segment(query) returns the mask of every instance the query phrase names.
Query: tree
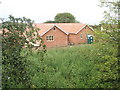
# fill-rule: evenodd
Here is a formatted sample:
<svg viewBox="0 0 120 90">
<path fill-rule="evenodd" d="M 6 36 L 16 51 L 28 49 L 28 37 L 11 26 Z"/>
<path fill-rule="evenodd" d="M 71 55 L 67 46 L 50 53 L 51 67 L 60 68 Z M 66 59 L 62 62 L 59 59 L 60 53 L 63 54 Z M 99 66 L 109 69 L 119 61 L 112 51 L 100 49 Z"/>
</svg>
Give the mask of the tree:
<svg viewBox="0 0 120 90">
<path fill-rule="evenodd" d="M 75 23 L 76 21 L 74 16 L 70 13 L 59 13 L 55 16 L 54 21 L 57 23 Z"/>
<path fill-rule="evenodd" d="M 49 20 L 45 22 L 43 23 L 55 23 L 55 21 Z"/>
<path fill-rule="evenodd" d="M 54 21 L 50 20 L 49 20 L 43 23 L 81 23 L 77 20 L 75 20 L 75 17 L 70 13 L 59 13 L 54 17 Z"/>
<path fill-rule="evenodd" d="M 23 48 L 27 47 L 28 49 L 28 50 L 32 51 L 33 45 L 33 43 L 39 42 L 39 46 L 44 49 L 45 49 L 41 36 L 40 38 L 38 32 L 39 29 L 33 26 L 33 21 L 24 17 L 22 18 L 16 18 L 12 16 L 9 16 L 8 20 L 2 22 L 3 33 L 2 48 L 2 87 L 5 88 L 26 88 L 31 87 L 32 83 L 31 82 L 31 78 L 29 70 L 31 68 L 30 66 L 30 62 L 27 58 L 27 55 L 32 53 L 26 51 L 26 55 L 21 55 Z M 43 50 L 40 51 L 43 52 Z"/>
<path fill-rule="evenodd" d="M 120 27 L 118 26 L 119 22 L 118 18 L 115 16 L 118 15 L 118 10 L 120 7 L 119 1 L 114 2 L 110 2 L 106 0 L 104 3 L 102 0 L 101 1 L 101 5 L 99 6 L 104 7 L 108 7 L 109 9 L 109 11 L 105 11 L 104 14 L 104 20 L 100 23 L 104 26 L 104 30 L 102 31 L 97 31 L 96 34 L 96 38 L 97 36 L 96 42 L 98 42 L 97 47 L 97 51 L 98 49 L 97 54 L 99 58 L 100 56 L 100 60 L 96 63 L 97 69 L 99 72 L 97 76 L 96 80 L 98 80 L 97 87 L 108 88 L 119 88 L 119 86 L 118 79 L 119 81 L 118 73 L 119 69 L 118 65 L 120 58 L 120 54 L 118 52 L 120 45 L 119 47 L 120 43 L 120 33 L 119 31 Z"/>
</svg>

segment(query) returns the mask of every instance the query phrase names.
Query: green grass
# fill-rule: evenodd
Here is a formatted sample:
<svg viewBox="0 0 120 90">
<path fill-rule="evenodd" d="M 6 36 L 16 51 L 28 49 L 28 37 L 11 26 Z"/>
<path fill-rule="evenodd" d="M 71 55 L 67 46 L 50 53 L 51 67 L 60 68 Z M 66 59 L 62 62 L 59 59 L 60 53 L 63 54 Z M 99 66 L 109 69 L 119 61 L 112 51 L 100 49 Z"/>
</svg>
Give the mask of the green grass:
<svg viewBox="0 0 120 90">
<path fill-rule="evenodd" d="M 40 54 L 39 54 L 36 52 L 33 53 L 33 55 L 31 55 L 28 57 L 32 64 L 31 65 L 30 71 L 32 76 L 31 75 L 32 83 L 33 83 L 32 87 L 37 87 L 42 88 L 46 87 L 51 88 L 56 88 L 54 87 L 61 88 L 91 88 L 95 86 L 96 82 L 94 78 L 94 75 L 95 77 L 97 73 L 94 69 L 95 64 L 94 60 L 96 60 L 99 58 L 94 56 L 96 52 L 95 51 L 95 47 L 91 45 L 81 45 L 83 46 L 78 46 L 63 48 L 56 48 L 48 49 L 46 55 L 45 53 L 44 59 L 42 62 L 40 59 Z"/>
</svg>

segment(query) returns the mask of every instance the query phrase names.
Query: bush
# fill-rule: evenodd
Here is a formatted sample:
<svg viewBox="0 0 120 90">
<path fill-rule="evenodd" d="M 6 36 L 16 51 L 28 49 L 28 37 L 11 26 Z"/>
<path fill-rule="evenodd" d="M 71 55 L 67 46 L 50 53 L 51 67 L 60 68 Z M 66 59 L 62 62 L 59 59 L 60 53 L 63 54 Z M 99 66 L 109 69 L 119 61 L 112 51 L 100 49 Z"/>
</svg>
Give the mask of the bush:
<svg viewBox="0 0 120 90">
<path fill-rule="evenodd" d="M 118 73 L 119 69 L 118 65 L 119 59 L 118 49 L 119 45 L 118 42 L 119 38 L 117 37 L 116 37 L 117 31 L 116 34 L 113 34 L 116 32 L 112 32 L 115 30 L 112 31 L 111 29 L 111 32 L 107 33 L 106 31 L 101 31 L 96 33 L 96 40 L 97 38 L 96 46 L 97 50 L 96 55 L 99 57 L 101 58 L 99 59 L 96 61 L 95 60 L 96 64 L 96 70 L 98 71 L 98 75 L 96 75 L 96 79 L 98 82 L 96 86 L 100 88 L 119 88 L 119 81 L 118 83 L 119 78 Z M 113 38 L 117 38 L 116 39 L 115 41 Z M 112 34 L 112 38 L 111 36 Z"/>
<path fill-rule="evenodd" d="M 39 37 L 37 31 L 40 30 L 34 27 L 33 26 L 33 21 L 24 17 L 22 18 L 14 18 L 13 16 L 9 16 L 8 21 L 4 21 L 2 24 L 3 30 L 2 50 L 3 50 L 2 55 L 3 55 L 2 58 L 2 87 L 5 88 L 27 88 L 32 86 L 30 72 L 30 64 L 31 64 L 27 58 L 27 54 L 28 56 L 31 52 L 28 52 L 25 57 L 21 55 L 21 52 L 24 47 L 26 47 L 31 51 L 32 51 L 33 45 L 29 43 L 32 42 L 34 42 L 35 44 L 36 40 L 40 42 L 39 46 L 41 47 L 43 46 L 42 43 L 43 43 L 41 38 Z M 28 29 L 31 31 L 26 31 Z M 35 37 L 36 35 L 36 38 L 32 38 Z M 42 50 L 41 51 L 42 53 Z"/>
</svg>

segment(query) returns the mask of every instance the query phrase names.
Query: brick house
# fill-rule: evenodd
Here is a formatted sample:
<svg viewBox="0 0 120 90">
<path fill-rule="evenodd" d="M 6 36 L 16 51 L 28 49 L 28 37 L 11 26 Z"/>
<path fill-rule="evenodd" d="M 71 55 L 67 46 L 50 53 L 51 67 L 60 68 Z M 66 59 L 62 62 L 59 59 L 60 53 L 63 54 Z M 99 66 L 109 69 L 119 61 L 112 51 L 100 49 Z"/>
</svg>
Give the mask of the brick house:
<svg viewBox="0 0 120 90">
<path fill-rule="evenodd" d="M 62 46 L 66 46 L 70 44 L 76 44 L 83 43 L 87 43 L 87 39 L 88 41 L 87 37 L 91 35 L 92 37 L 94 33 L 94 30 L 87 25 L 86 24 L 76 23 L 44 23 L 42 24 L 36 24 L 35 23 L 36 27 L 40 28 L 39 35 L 43 38 L 44 44 L 48 47 Z"/>
<path fill-rule="evenodd" d="M 87 43 L 88 41 L 88 36 L 93 36 L 94 34 L 94 30 L 87 25 L 86 24 L 76 23 L 43 23 L 41 24 L 35 24 L 37 28 L 40 28 L 39 35 L 43 38 L 44 44 L 48 47 L 64 46 L 71 45 L 69 44 L 74 44 Z M 0 34 L 2 34 L 2 28 L 0 31 Z M 33 45 L 37 46 L 39 45 L 35 44 Z"/>
</svg>

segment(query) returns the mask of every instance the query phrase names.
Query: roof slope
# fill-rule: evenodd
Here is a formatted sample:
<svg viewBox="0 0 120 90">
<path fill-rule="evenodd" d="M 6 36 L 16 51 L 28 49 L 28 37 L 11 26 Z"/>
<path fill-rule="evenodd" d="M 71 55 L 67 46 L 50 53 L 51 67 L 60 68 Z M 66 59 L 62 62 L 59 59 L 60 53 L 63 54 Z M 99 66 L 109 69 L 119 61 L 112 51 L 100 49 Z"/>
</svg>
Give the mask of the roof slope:
<svg viewBox="0 0 120 90">
<path fill-rule="evenodd" d="M 86 24 L 76 23 L 41 23 L 43 24 L 37 23 L 39 24 L 35 24 L 37 28 L 41 28 L 40 29 L 39 33 L 42 35 L 43 35 L 47 32 L 53 27 L 55 26 L 59 28 L 61 30 L 67 34 L 68 33 L 75 33 L 75 34 L 81 30 L 82 28 L 86 26 Z"/>
</svg>

